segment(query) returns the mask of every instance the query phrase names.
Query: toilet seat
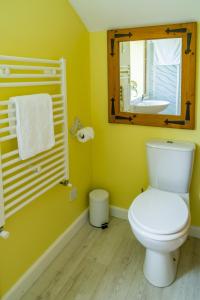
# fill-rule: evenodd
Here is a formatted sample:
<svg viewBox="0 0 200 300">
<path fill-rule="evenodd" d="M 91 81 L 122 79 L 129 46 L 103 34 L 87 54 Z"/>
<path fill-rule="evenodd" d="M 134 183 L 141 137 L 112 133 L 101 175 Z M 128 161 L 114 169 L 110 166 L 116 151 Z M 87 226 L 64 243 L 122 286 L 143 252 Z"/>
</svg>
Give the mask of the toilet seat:
<svg viewBox="0 0 200 300">
<path fill-rule="evenodd" d="M 155 189 L 151 188 L 146 191 L 138 196 L 134 201 L 131 206 L 129 210 L 129 217 L 142 231 L 147 232 L 156 236 L 159 235 L 173 235 L 180 232 L 182 230 L 184 230 L 190 220 L 190 216 L 188 208 L 186 204 L 182 198 L 176 194 Z"/>
<path fill-rule="evenodd" d="M 175 240 L 179 238 L 181 238 L 187 234 L 190 227 L 191 222 L 191 218 L 189 214 L 189 216 L 188 221 L 185 227 L 180 231 L 176 233 L 167 235 L 168 234 L 155 234 L 143 229 L 136 223 L 135 223 L 130 214 L 130 212 L 129 210 L 128 217 L 129 221 L 134 232 L 134 233 L 138 232 L 141 235 L 146 239 L 150 239 L 156 241 L 165 242 Z"/>
</svg>

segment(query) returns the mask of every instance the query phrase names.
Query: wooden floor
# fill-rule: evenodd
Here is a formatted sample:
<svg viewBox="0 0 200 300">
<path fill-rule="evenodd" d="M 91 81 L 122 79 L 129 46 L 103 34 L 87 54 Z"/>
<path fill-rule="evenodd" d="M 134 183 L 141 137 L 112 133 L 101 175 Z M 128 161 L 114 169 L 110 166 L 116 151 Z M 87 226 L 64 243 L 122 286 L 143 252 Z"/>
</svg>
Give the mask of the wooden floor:
<svg viewBox="0 0 200 300">
<path fill-rule="evenodd" d="M 135 239 L 130 229 L 128 222 L 120 219 L 113 218 L 108 229 L 104 230 L 94 228 L 87 224 L 83 227 L 77 235 L 73 238 L 69 244 L 35 283 L 24 296 L 21 300 L 109 300 L 200 300 L 200 240 L 189 238 L 182 248 L 177 277 L 176 281 L 170 286 L 166 288 L 157 288 L 150 285 L 145 279 L 142 271 L 144 256 L 144 249 Z"/>
</svg>

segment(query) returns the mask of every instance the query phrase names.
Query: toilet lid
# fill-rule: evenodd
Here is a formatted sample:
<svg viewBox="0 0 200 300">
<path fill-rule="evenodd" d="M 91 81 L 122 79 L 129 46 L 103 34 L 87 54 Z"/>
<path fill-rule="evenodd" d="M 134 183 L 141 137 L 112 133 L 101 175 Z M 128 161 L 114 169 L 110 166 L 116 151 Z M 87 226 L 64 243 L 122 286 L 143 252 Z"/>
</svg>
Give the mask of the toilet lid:
<svg viewBox="0 0 200 300">
<path fill-rule="evenodd" d="M 145 230 L 157 234 L 171 234 L 176 233 L 182 229 L 187 223 L 189 217 L 189 213 L 188 208 L 186 204 L 182 198 L 176 194 L 162 191 L 154 189 L 150 189 L 145 192 L 141 194 L 135 199 L 130 208 L 130 213 L 134 221 L 141 227 Z"/>
</svg>

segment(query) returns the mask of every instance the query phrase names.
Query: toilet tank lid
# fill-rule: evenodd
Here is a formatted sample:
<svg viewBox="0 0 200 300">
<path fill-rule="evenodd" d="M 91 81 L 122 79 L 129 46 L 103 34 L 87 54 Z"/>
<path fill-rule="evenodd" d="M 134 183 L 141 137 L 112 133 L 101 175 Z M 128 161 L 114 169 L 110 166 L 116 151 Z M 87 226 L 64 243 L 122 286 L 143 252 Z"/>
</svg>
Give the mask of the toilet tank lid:
<svg viewBox="0 0 200 300">
<path fill-rule="evenodd" d="M 160 149 L 165 149 L 179 151 L 190 151 L 190 152 L 195 150 L 195 144 L 190 142 L 175 141 L 171 140 L 150 140 L 146 142 L 147 147 L 150 147 Z"/>
</svg>

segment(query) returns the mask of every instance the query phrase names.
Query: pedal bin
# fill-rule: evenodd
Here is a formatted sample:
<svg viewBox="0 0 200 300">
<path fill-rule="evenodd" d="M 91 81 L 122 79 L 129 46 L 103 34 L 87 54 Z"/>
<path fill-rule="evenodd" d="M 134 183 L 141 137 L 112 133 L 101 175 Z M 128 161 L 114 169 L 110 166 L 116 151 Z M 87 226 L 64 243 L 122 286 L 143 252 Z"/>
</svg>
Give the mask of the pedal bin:
<svg viewBox="0 0 200 300">
<path fill-rule="evenodd" d="M 106 190 L 100 189 L 95 189 L 89 193 L 89 218 L 90 224 L 96 227 L 105 228 L 107 227 L 109 220 L 109 194 Z"/>
</svg>

